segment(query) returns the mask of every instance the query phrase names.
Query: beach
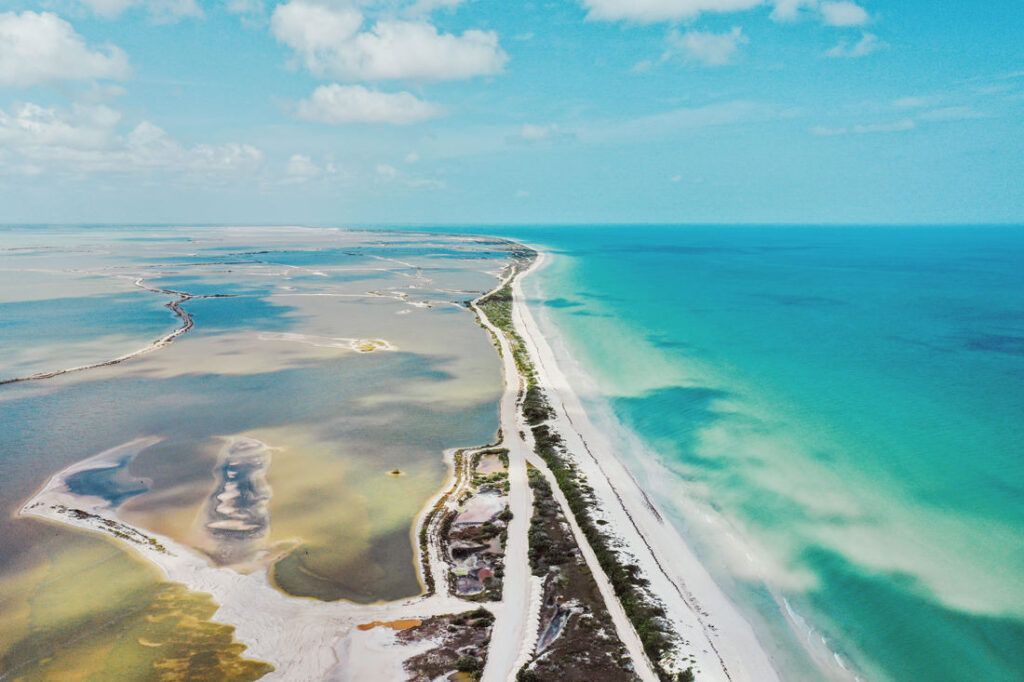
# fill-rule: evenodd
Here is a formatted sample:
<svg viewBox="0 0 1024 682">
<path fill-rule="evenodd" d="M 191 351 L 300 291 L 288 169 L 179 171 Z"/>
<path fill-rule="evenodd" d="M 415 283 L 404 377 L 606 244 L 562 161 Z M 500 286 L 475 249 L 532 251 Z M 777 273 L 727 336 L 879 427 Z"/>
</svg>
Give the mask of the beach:
<svg viewBox="0 0 1024 682">
<path fill-rule="evenodd" d="M 768 655 L 757 639 L 751 626 L 714 582 L 698 559 L 664 518 L 615 454 L 607 438 L 594 427 L 573 390 L 560 370 L 550 346 L 540 331 L 528 307 L 523 302 L 522 282 L 514 284 L 517 302 L 515 320 L 534 357 L 541 385 L 550 392 L 556 411 L 557 430 L 568 440 L 570 449 L 601 498 L 599 514 L 608 521 L 613 533 L 623 540 L 626 551 L 640 563 L 659 597 L 665 601 L 674 625 L 690 643 L 702 679 L 727 680 L 770 680 L 779 679 Z M 543 253 L 535 267 L 543 267 Z"/>
</svg>

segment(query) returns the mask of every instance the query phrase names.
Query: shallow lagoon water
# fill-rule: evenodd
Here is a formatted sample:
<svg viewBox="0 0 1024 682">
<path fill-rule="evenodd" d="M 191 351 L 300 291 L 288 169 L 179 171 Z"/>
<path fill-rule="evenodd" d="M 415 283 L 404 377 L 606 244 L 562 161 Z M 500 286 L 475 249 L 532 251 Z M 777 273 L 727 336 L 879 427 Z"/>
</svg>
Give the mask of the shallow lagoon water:
<svg viewBox="0 0 1024 682">
<path fill-rule="evenodd" d="M 413 561 L 412 523 L 426 499 L 436 491 L 446 471 L 440 454 L 447 448 L 490 442 L 495 434 L 501 382 L 499 361 L 487 337 L 459 302 L 492 286 L 505 257 L 501 244 L 432 238 L 404 239 L 396 261 L 385 236 L 322 230 L 141 230 L 91 229 L 36 232 L 34 254 L 0 259 L 0 270 L 9 278 L 22 267 L 52 271 L 57 281 L 69 265 L 130 287 L 129 299 L 112 302 L 81 295 L 80 307 L 95 303 L 83 332 L 97 331 L 101 343 L 86 343 L 74 333 L 76 316 L 67 318 L 59 336 L 46 326 L 25 329 L 16 343 L 35 346 L 40 362 L 31 371 L 60 369 L 70 354 L 80 363 L 96 362 L 143 346 L 181 323 L 163 305 L 175 297 L 131 286 L 140 277 L 149 287 L 228 297 L 190 299 L 183 304 L 196 327 L 168 346 L 117 365 L 0 387 L 4 424 L 0 437 L 3 477 L 0 481 L 0 585 L 20 587 L 0 599 L 0 668 L 14 668 L 31 678 L 54 674 L 52 653 L 73 640 L 82 659 L 81 674 L 130 674 L 157 666 L 143 630 L 149 619 L 120 618 L 117 604 L 138 603 L 143 611 L 170 600 L 205 623 L 213 611 L 187 592 L 169 591 L 154 572 L 108 540 L 10 516 L 50 475 L 69 465 L 140 436 L 163 437 L 120 470 L 85 472 L 74 479 L 82 494 L 98 493 L 118 501 L 125 519 L 220 558 L 204 523 L 226 437 L 258 438 L 269 447 L 269 532 L 261 540 L 259 557 L 225 570 L 269 570 L 278 587 L 296 596 L 369 602 L 413 596 L 421 591 Z M 230 628 L 196 630 L 191 654 L 211 652 L 253 676 L 263 670 L 230 641 Z M 75 591 L 78 577 L 97 561 L 118 563 L 118 580 L 110 585 L 106 607 Z M 105 613 L 137 651 L 114 657 L 97 654 L 108 645 L 102 634 L 84 636 L 83 627 Z M 364 338 L 385 340 L 397 350 L 355 354 L 345 343 Z M 132 341 L 126 350 L 103 342 L 108 326 Z M 5 243 L 33 244 L 33 236 L 20 230 Z M 287 244 L 289 263 L 274 263 L 274 249 Z M 289 335 L 327 339 L 333 344 L 294 342 Z M 69 298 L 60 285 L 51 282 L 53 300 Z M 158 317 L 139 316 L 131 301 Z M 223 252 L 238 254 L 228 269 Z M 46 597 L 60 593 L 62 608 Z M 6 374 L 25 367 L 9 363 Z M 408 475 L 387 476 L 396 467 Z"/>
</svg>

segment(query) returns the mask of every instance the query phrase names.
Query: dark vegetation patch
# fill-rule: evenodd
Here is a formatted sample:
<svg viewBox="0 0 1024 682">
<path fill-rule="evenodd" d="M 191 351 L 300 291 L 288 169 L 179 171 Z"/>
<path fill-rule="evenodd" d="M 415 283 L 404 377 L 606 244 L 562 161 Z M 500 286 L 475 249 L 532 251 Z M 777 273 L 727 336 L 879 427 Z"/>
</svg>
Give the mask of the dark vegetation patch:
<svg viewBox="0 0 1024 682">
<path fill-rule="evenodd" d="M 525 377 L 529 386 L 535 385 L 535 371 L 523 340 L 515 330 L 512 320 L 512 302 L 513 298 L 510 283 L 480 299 L 478 305 L 493 325 L 505 333 L 509 341 L 517 368 L 521 375 Z"/>
<path fill-rule="evenodd" d="M 591 514 L 591 509 L 597 504 L 593 489 L 586 483 L 574 464 L 568 460 L 562 439 L 548 425 L 533 426 L 537 454 L 546 462 L 567 500 L 575 518 L 596 555 L 628 617 L 639 635 L 645 651 L 660 678 L 664 680 L 676 679 L 661 663 L 675 647 L 677 637 L 670 627 L 663 607 L 649 589 L 649 581 L 642 577 L 639 566 L 627 562 Z"/>
<path fill-rule="evenodd" d="M 538 470 L 529 468 L 529 481 L 534 494 L 534 512 L 530 528 L 530 559 L 533 575 L 546 576 L 537 655 L 518 672 L 517 679 L 523 682 L 541 680 L 628 682 L 637 679 L 625 648 L 619 640 L 596 583 L 581 555 L 568 525 L 553 496 L 551 486 Z"/>
<path fill-rule="evenodd" d="M 120 539 L 140 545 L 148 546 L 162 553 L 166 553 L 166 548 L 154 538 L 146 535 L 129 526 L 77 508 L 69 508 L 63 505 L 56 505 L 54 509 L 63 514 L 79 520 L 92 520 L 101 525 L 101 529 Z"/>
<path fill-rule="evenodd" d="M 411 682 L 427 682 L 458 672 L 468 674 L 474 679 L 479 679 L 486 661 L 494 616 L 483 607 L 473 611 L 432 617 L 423 621 L 419 626 L 400 631 L 397 635 L 398 640 L 408 644 L 430 638 L 439 646 L 409 659 L 403 664 Z"/>
<path fill-rule="evenodd" d="M 527 421 L 532 427 L 546 421 L 554 416 L 554 412 L 547 401 L 544 392 L 535 384 L 530 384 L 527 389 L 524 396 L 522 410 Z"/>
</svg>

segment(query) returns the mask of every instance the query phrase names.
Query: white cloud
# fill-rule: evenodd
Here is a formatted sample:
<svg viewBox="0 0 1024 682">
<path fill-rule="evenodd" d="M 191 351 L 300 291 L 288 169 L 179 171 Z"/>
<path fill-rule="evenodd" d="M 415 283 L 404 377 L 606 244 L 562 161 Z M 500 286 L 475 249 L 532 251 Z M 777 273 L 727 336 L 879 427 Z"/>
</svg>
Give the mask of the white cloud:
<svg viewBox="0 0 1024 682">
<path fill-rule="evenodd" d="M 442 115 L 443 111 L 438 105 L 421 99 L 408 92 L 387 93 L 369 89 L 361 85 L 346 85 L 333 84 L 318 87 L 309 99 L 301 101 L 297 106 L 295 114 L 297 118 L 308 121 L 331 124 L 364 123 L 386 123 L 396 125 L 406 125 L 430 119 Z"/>
<path fill-rule="evenodd" d="M 398 175 L 397 169 L 390 165 L 381 163 L 382 164 L 377 164 L 375 170 L 378 177 L 384 181 L 390 181 L 396 178 Z"/>
<path fill-rule="evenodd" d="M 854 2 L 847 0 L 830 0 L 822 2 L 818 0 L 772 0 L 774 6 L 770 16 L 772 20 L 782 22 L 794 21 L 809 16 L 817 16 L 824 24 L 832 26 L 860 26 L 869 22 L 871 18 L 867 11 L 862 7 Z"/>
<path fill-rule="evenodd" d="M 930 105 L 936 101 L 937 98 L 925 96 L 907 96 L 896 99 L 892 103 L 894 107 L 902 109 L 909 109 L 925 107 Z"/>
<path fill-rule="evenodd" d="M 226 0 L 226 6 L 227 11 L 238 14 L 262 14 L 264 7 L 262 0 Z"/>
<path fill-rule="evenodd" d="M 418 0 L 406 11 L 410 14 L 425 14 L 440 9 L 444 9 L 451 10 L 466 2 L 468 0 Z"/>
<path fill-rule="evenodd" d="M 291 2 L 277 6 L 271 18 L 271 30 L 276 38 L 297 51 L 313 58 L 318 51 L 328 49 L 350 39 L 357 33 L 363 22 L 362 14 L 355 7 L 345 7 L 334 9 L 314 3 L 296 0 Z"/>
<path fill-rule="evenodd" d="M 205 144 L 185 145 L 151 123 L 143 121 L 124 135 L 119 131 L 121 114 L 103 105 L 89 106 L 76 105 L 71 111 L 25 103 L 0 111 L 0 151 L 6 151 L 15 163 L 5 163 L 4 171 L 11 173 L 27 172 L 38 173 L 46 171 L 59 174 L 164 172 L 203 178 L 256 170 L 263 164 L 263 154 L 252 146 L 234 143 L 215 145 Z"/>
<path fill-rule="evenodd" d="M 435 178 L 417 178 L 408 181 L 407 184 L 409 187 L 423 189 L 423 188 L 430 189 L 442 190 L 447 188 L 447 184 L 444 180 Z"/>
<path fill-rule="evenodd" d="M 306 67 L 317 76 L 330 75 L 347 81 L 391 79 L 434 80 L 456 80 L 501 72 L 508 58 L 498 44 L 496 32 L 470 29 L 459 35 L 440 33 L 435 26 L 425 21 L 379 20 L 369 30 L 361 31 L 364 16 L 352 6 L 330 7 L 305 0 L 293 0 L 276 8 L 271 20 L 272 31 L 278 40 L 294 49 Z"/>
<path fill-rule="evenodd" d="M 557 129 L 557 124 L 545 125 L 527 124 L 523 125 L 520 135 L 525 140 L 529 140 L 534 141 L 549 138 Z"/>
<path fill-rule="evenodd" d="M 118 112 L 105 106 L 86 106 L 76 105 L 72 111 L 45 108 L 32 103 L 24 103 L 11 108 L 9 113 L 0 109 L 0 147 L 30 152 L 52 148 L 66 148 L 80 150 L 104 149 L 111 143 L 114 128 L 122 118 Z"/>
<path fill-rule="evenodd" d="M 109 18 L 117 16 L 133 5 L 137 4 L 138 0 L 78 0 L 95 14 Z"/>
<path fill-rule="evenodd" d="M 576 139 L 576 134 L 572 132 L 566 132 L 560 129 L 557 123 L 543 124 L 525 123 L 515 131 L 505 135 L 505 140 L 507 144 L 517 145 L 542 143 L 550 143 L 561 144 L 570 143 Z"/>
<path fill-rule="evenodd" d="M 605 142 L 618 140 L 669 139 L 674 136 L 685 135 L 689 131 L 719 126 L 739 125 L 778 119 L 789 114 L 770 104 L 754 101 L 734 100 L 700 106 L 683 108 L 621 120 L 596 121 L 577 125 L 575 137 L 585 143 Z"/>
<path fill-rule="evenodd" d="M 204 15 L 196 0 L 79 0 L 80 3 L 88 7 L 94 14 L 107 18 L 115 18 L 131 7 L 144 6 L 151 15 L 159 21 L 172 21 L 185 17 L 198 17 Z"/>
<path fill-rule="evenodd" d="M 921 120 L 934 121 L 958 121 L 988 118 L 988 115 L 969 106 L 951 106 L 923 112 L 918 116 Z"/>
<path fill-rule="evenodd" d="M 302 182 L 316 177 L 320 175 L 322 171 L 312 160 L 311 157 L 299 154 L 295 154 L 290 157 L 286 167 L 286 175 L 293 181 Z"/>
<path fill-rule="evenodd" d="M 810 9 L 816 9 L 818 5 L 818 0 L 775 0 L 773 10 L 770 16 L 772 20 L 779 21 L 792 21 L 801 17 L 805 12 L 805 8 Z"/>
<path fill-rule="evenodd" d="M 761 5 L 764 0 L 581 0 L 582 5 L 588 10 L 587 18 L 601 20 L 623 20 L 646 23 L 687 19 L 694 18 L 705 12 L 730 12 L 746 10 Z"/>
<path fill-rule="evenodd" d="M 253 170 L 263 163 L 263 155 L 259 150 L 249 145 L 232 143 L 218 145 L 200 144 L 188 147 L 173 138 L 160 128 L 148 122 L 141 122 L 127 137 L 126 149 L 129 165 L 141 168 L 201 174 Z"/>
<path fill-rule="evenodd" d="M 885 133 L 906 131 L 916 128 L 915 122 L 911 119 L 904 119 L 890 123 L 862 125 L 855 125 L 850 131 L 856 134 Z"/>
<path fill-rule="evenodd" d="M 864 125 L 860 124 L 849 127 L 834 128 L 823 126 L 816 126 L 811 129 L 812 134 L 819 136 L 834 136 L 854 134 L 891 133 L 911 130 L 917 127 L 915 123 L 912 119 L 906 118 L 891 123 L 873 124 Z"/>
<path fill-rule="evenodd" d="M 845 41 L 841 41 L 836 45 L 826 51 L 825 56 L 832 58 L 860 58 L 888 48 L 888 44 L 878 39 L 876 35 L 869 33 L 863 33 L 861 39 L 855 43 L 850 44 Z"/>
<path fill-rule="evenodd" d="M 413 164 L 418 163 L 421 159 L 418 153 L 414 152 L 409 152 L 404 159 L 405 164 Z"/>
<path fill-rule="evenodd" d="M 730 32 L 720 34 L 688 30 L 684 35 L 674 30 L 669 37 L 669 44 L 681 53 L 687 61 L 696 61 L 708 66 L 720 66 L 729 64 L 735 59 L 740 45 L 748 42 L 740 27 L 734 27 Z"/>
<path fill-rule="evenodd" d="M 859 26 L 868 22 L 870 18 L 866 10 L 855 3 L 844 0 L 829 2 L 821 2 L 820 9 L 824 23 L 833 26 Z"/>
<path fill-rule="evenodd" d="M 48 82 L 68 80 L 126 78 L 130 71 L 126 54 L 118 48 L 110 45 L 91 49 L 69 23 L 55 14 L 25 11 L 20 14 L 12 12 L 0 13 L 0 86 L 30 86 Z"/>
<path fill-rule="evenodd" d="M 587 11 L 587 20 L 627 21 L 648 23 L 691 20 L 704 13 L 727 13 L 748 10 L 766 4 L 772 4 L 771 18 L 776 21 L 794 21 L 806 15 L 818 16 L 824 24 L 835 26 L 858 26 L 866 24 L 871 18 L 864 8 L 849 0 L 830 0 L 823 2 L 819 0 L 578 0 Z"/>
</svg>

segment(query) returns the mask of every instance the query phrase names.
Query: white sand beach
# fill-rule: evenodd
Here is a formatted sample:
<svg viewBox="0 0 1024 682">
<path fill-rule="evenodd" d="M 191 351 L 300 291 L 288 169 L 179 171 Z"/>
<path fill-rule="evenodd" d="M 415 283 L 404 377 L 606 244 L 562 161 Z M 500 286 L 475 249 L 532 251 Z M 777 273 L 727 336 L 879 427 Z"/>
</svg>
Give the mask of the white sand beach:
<svg viewBox="0 0 1024 682">
<path fill-rule="evenodd" d="M 612 528 L 642 568 L 655 594 L 662 599 L 676 628 L 691 645 L 699 678 L 706 680 L 765 682 L 779 679 L 771 658 L 758 640 L 751 626 L 716 583 L 680 535 L 665 519 L 616 455 L 607 437 L 594 426 L 559 366 L 551 346 L 543 335 L 525 302 L 520 278 L 513 283 L 514 300 L 513 320 L 534 359 L 539 383 L 545 389 L 556 412 L 555 426 L 600 500 L 599 514 L 609 522 L 605 529 Z M 541 251 L 536 264 L 523 276 L 528 276 L 544 265 L 546 257 Z"/>
</svg>

